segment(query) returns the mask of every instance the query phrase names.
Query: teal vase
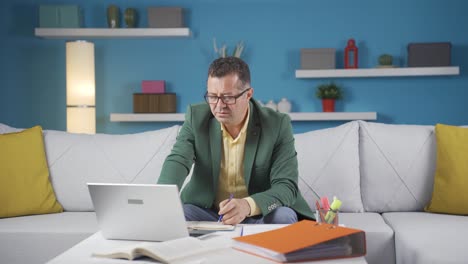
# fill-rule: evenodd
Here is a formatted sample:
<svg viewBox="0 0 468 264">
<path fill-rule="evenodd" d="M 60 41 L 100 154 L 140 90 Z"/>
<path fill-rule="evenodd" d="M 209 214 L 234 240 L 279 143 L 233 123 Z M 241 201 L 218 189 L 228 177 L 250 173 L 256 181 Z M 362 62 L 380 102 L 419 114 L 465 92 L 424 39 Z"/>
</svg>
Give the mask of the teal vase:
<svg viewBox="0 0 468 264">
<path fill-rule="evenodd" d="M 108 27 L 111 28 L 119 28 L 120 26 L 120 20 L 119 7 L 115 5 L 109 5 L 107 9 L 107 19 Z"/>
<path fill-rule="evenodd" d="M 125 23 L 127 27 L 128 28 L 132 28 L 136 27 L 137 19 L 137 14 L 135 9 L 133 8 L 127 8 L 124 13 L 124 17 Z"/>
</svg>

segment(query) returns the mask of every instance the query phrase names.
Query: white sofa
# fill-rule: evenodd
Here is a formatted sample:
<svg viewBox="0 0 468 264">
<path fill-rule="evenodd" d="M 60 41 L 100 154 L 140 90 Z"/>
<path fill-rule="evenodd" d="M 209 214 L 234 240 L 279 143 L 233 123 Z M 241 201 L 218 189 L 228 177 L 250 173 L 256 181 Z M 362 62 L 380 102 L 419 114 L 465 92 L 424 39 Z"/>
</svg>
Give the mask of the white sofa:
<svg viewBox="0 0 468 264">
<path fill-rule="evenodd" d="M 338 219 L 341 224 L 366 230 L 368 263 L 385 263 L 410 264 L 425 263 L 468 263 L 468 217 L 451 215 L 424 213 L 423 208 L 431 198 L 435 164 L 434 126 L 392 125 L 359 121 L 353 121 L 333 128 L 318 130 L 295 135 L 299 164 L 299 188 L 312 207 L 318 196 L 337 196 L 344 202 Z M 98 230 L 86 182 L 156 183 L 163 162 L 175 141 L 179 126 L 164 129 L 127 135 L 79 135 L 58 131 L 44 131 L 45 146 L 51 181 L 58 200 L 64 208 L 64 213 L 17 217 L 0 219 L 0 263 L 44 263 Z M 14 132 L 19 129 L 0 124 L 0 133 Z"/>
</svg>

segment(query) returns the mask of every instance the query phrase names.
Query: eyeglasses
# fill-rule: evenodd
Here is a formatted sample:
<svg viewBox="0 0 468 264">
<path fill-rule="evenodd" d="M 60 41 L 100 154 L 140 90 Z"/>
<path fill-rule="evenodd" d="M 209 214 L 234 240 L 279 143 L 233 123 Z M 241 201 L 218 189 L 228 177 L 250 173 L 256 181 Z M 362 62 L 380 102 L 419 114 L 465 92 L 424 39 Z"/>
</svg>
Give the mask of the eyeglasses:
<svg viewBox="0 0 468 264">
<path fill-rule="evenodd" d="M 222 96 L 218 97 L 218 96 L 209 95 L 206 93 L 204 97 L 206 102 L 209 104 L 217 104 L 220 98 L 224 104 L 228 105 L 232 105 L 236 103 L 236 99 L 240 97 L 247 91 L 251 89 L 252 88 L 248 88 L 246 89 L 237 95 L 233 96 Z"/>
</svg>

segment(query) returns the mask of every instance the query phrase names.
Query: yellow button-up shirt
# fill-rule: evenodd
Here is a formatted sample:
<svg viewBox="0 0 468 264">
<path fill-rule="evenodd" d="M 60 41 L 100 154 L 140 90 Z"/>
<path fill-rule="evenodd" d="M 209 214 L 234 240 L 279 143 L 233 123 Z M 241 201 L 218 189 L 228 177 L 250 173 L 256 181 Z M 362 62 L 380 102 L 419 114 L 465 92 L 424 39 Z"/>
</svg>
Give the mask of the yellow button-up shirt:
<svg viewBox="0 0 468 264">
<path fill-rule="evenodd" d="M 252 198 L 248 196 L 248 192 L 244 178 L 244 153 L 246 137 L 246 134 L 250 112 L 250 106 L 249 108 L 243 126 L 239 134 L 234 140 L 222 123 L 221 124 L 223 147 L 218 184 L 218 190 L 215 199 L 215 205 L 219 210 L 219 203 L 224 200 L 229 198 L 232 193 L 234 198 L 243 198 L 250 204 L 250 212 L 249 216 L 259 215 L 261 213 L 260 209 Z"/>
</svg>

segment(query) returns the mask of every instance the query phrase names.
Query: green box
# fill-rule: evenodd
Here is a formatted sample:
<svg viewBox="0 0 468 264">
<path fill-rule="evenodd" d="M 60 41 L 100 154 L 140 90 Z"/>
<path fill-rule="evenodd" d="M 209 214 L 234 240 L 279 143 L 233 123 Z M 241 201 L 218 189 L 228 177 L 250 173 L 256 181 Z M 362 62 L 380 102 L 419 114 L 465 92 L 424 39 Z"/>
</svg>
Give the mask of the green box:
<svg viewBox="0 0 468 264">
<path fill-rule="evenodd" d="M 39 27 L 44 28 L 78 28 L 82 27 L 82 15 L 79 6 L 75 5 L 40 5 L 39 10 Z"/>
</svg>

